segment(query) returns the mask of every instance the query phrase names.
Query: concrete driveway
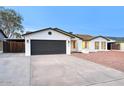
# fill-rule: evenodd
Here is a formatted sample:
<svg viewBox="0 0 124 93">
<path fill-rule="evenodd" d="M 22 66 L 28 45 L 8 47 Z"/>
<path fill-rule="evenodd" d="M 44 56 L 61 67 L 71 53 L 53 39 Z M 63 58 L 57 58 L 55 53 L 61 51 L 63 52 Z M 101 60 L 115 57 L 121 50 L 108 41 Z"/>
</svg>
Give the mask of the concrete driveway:
<svg viewBox="0 0 124 93">
<path fill-rule="evenodd" d="M 0 53 L 0 85 L 2 86 L 7 85 L 5 86 L 13 85 L 17 85 L 15 86 L 22 85 L 30 85 L 30 59 L 29 57 L 25 57 L 24 54 L 17 53 L 15 54 L 9 53 L 11 54 L 7 53 L 3 54 L 4 53 Z"/>
<path fill-rule="evenodd" d="M 71 85 L 69 86 L 78 85 L 120 85 L 124 85 L 124 73 L 98 64 L 85 60 L 73 56 L 61 55 L 43 55 L 37 56 L 25 57 L 24 54 L 0 54 L 0 85 L 7 85 L 5 86 L 12 85 L 43 85 L 47 86 L 54 85 Z"/>
<path fill-rule="evenodd" d="M 72 85 L 70 86 L 77 85 L 124 85 L 124 73 L 107 67 L 105 67 L 101 65 L 85 60 L 73 56 L 61 55 L 41 55 L 39 56 L 31 56 L 31 85 L 43 85 L 48 86 L 53 85 L 51 86 L 60 85 Z"/>
</svg>

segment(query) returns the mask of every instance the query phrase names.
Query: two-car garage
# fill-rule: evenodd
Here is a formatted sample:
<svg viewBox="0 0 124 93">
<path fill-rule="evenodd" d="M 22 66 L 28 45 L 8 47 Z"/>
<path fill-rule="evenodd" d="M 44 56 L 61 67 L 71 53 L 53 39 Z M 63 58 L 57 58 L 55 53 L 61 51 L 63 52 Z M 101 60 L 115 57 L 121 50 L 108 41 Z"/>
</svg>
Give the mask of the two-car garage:
<svg viewBox="0 0 124 93">
<path fill-rule="evenodd" d="M 75 37 L 71 35 L 67 32 L 65 32 L 59 29 L 55 28 L 48 28 L 46 29 L 45 29 L 29 33 L 24 35 L 25 41 L 25 54 L 26 56 L 35 55 L 51 54 L 71 54 L 71 42 L 70 44 L 71 38 Z"/>
<path fill-rule="evenodd" d="M 64 40 L 31 40 L 31 55 L 35 55 L 46 54 L 66 54 L 66 41 Z"/>
</svg>

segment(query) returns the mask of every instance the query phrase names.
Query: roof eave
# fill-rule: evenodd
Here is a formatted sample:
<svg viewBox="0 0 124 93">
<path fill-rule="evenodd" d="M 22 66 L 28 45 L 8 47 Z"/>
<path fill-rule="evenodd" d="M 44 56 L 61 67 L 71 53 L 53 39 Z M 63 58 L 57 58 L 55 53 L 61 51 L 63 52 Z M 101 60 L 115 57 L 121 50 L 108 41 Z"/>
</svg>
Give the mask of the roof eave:
<svg viewBox="0 0 124 93">
<path fill-rule="evenodd" d="M 73 38 L 77 37 L 78 39 L 79 37 L 76 36 L 65 31 L 58 29 L 60 30 L 58 30 L 54 28 L 47 28 L 39 30 L 29 33 L 24 34 L 21 36 L 25 36 L 35 33 L 42 31 L 49 30 L 54 30 L 58 32 L 68 36 Z M 80 38 L 80 39 L 81 39 L 82 38 Z"/>
<path fill-rule="evenodd" d="M 3 30 L 0 29 L 0 32 L 3 34 L 4 38 L 8 38 L 3 31 Z"/>
<path fill-rule="evenodd" d="M 32 32 L 21 35 L 24 36 L 29 35 L 35 33 L 42 31 L 48 30 L 53 28 L 46 28 L 44 29 L 39 30 Z"/>
<path fill-rule="evenodd" d="M 97 36 L 92 38 L 91 37 L 90 41 L 97 38 L 101 37 L 107 40 L 108 41 L 109 41 L 111 40 L 103 36 Z"/>
</svg>

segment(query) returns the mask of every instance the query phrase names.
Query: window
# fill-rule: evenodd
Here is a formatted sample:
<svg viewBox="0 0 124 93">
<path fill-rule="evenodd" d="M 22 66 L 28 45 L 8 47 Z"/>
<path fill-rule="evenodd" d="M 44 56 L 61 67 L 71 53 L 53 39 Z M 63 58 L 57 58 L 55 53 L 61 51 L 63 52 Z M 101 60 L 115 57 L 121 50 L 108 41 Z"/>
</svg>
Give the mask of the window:
<svg viewBox="0 0 124 93">
<path fill-rule="evenodd" d="M 106 42 L 101 42 L 101 49 L 106 49 Z"/>
<path fill-rule="evenodd" d="M 95 42 L 95 49 L 99 49 L 99 42 Z"/>
<path fill-rule="evenodd" d="M 76 48 L 76 41 L 74 41 L 76 40 L 72 41 L 72 48 Z"/>
<path fill-rule="evenodd" d="M 52 32 L 48 32 L 49 35 L 52 35 Z"/>
<path fill-rule="evenodd" d="M 89 41 L 83 41 L 82 44 L 82 48 L 89 48 Z"/>
<path fill-rule="evenodd" d="M 87 41 L 85 42 L 86 44 L 85 48 L 89 48 L 89 42 Z"/>
</svg>

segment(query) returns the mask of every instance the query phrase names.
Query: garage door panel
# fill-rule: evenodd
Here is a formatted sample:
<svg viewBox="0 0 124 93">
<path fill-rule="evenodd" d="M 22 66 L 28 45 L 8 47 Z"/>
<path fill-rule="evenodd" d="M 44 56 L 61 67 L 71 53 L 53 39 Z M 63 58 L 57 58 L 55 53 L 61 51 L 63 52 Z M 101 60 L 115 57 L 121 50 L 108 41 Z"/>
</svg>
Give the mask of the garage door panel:
<svg viewBox="0 0 124 93">
<path fill-rule="evenodd" d="M 51 40 L 31 40 L 31 53 L 32 55 L 47 54 L 65 54 L 66 52 L 66 41 Z"/>
</svg>

